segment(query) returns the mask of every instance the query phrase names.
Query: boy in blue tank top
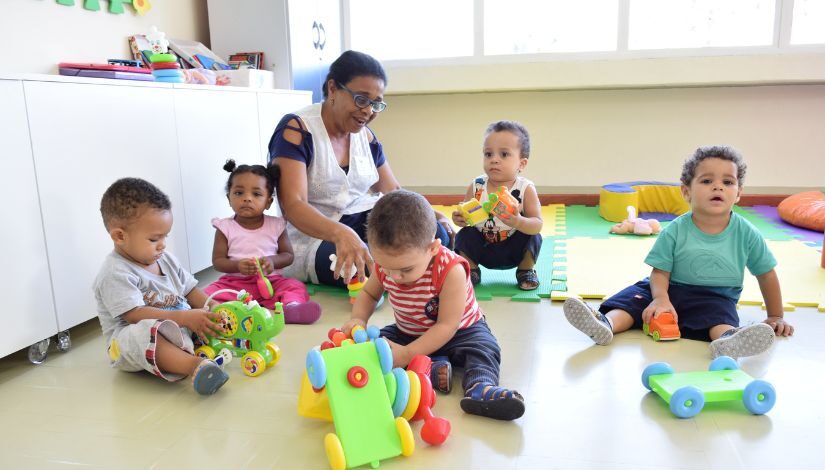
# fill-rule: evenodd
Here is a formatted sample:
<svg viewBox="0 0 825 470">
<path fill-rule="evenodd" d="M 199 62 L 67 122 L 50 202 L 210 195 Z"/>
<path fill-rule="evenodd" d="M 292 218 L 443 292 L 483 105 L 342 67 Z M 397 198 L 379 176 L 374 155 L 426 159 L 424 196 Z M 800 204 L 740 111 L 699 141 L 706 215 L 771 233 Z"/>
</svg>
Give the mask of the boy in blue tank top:
<svg viewBox="0 0 825 470">
<path fill-rule="evenodd" d="M 791 336 L 794 328 L 785 321 L 780 286 L 775 269 L 776 261 L 762 237 L 753 225 L 731 210 L 741 195 L 746 166 L 737 150 L 726 146 L 699 147 L 683 165 L 681 177 L 683 195 L 692 209 L 676 219 L 663 230 L 645 260 L 653 269 L 649 277 L 609 298 L 595 311 L 580 299 L 568 298 L 563 307 L 567 321 L 601 345 L 610 344 L 614 334 L 633 328 L 637 329 L 662 313 L 669 312 L 675 317 L 683 338 L 709 341 L 713 358 L 724 355 L 736 358 L 758 354 L 770 349 L 775 336 Z M 762 323 L 740 327 L 736 306 L 741 294 L 745 267 L 757 278 L 767 310 L 767 319 Z"/>
</svg>

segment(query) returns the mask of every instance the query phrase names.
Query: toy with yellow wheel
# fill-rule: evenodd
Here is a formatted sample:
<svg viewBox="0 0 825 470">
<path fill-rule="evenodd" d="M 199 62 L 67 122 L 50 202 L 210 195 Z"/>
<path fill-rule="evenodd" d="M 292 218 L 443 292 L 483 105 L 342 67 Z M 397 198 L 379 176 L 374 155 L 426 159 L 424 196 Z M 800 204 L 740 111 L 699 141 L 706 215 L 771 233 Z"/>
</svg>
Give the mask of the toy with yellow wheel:
<svg viewBox="0 0 825 470">
<path fill-rule="evenodd" d="M 352 342 L 342 342 L 340 347 L 312 350 L 307 354 L 306 368 L 307 376 L 314 390 L 326 392 L 335 432 L 325 436 L 324 444 L 329 464 L 334 470 L 352 468 L 367 464 L 377 468 L 380 461 L 400 455 L 411 456 L 415 446 L 412 431 L 407 420 L 394 414 L 396 406 L 402 413 L 407 411 L 409 384 L 407 372 L 399 368 L 392 369 L 392 353 L 388 342 L 382 338 L 376 338 L 372 341 Z M 403 396 L 403 384 L 399 387 L 397 382 L 407 382 L 407 397 Z"/>
<path fill-rule="evenodd" d="M 214 360 L 223 354 L 224 360 L 228 355 L 240 357 L 241 367 L 245 374 L 252 377 L 262 374 L 267 367 L 274 366 L 280 358 L 280 349 L 271 340 L 283 330 L 285 324 L 282 303 L 276 303 L 274 312 L 269 310 L 260 305 L 244 291 L 221 289 L 211 294 L 207 300 L 207 306 L 214 295 L 226 292 L 237 294 L 237 300 L 227 302 L 214 306 L 210 311 L 220 314 L 220 319 L 216 320 L 223 332 L 219 337 L 209 337 L 208 343 L 195 350 L 196 355 Z"/>
</svg>

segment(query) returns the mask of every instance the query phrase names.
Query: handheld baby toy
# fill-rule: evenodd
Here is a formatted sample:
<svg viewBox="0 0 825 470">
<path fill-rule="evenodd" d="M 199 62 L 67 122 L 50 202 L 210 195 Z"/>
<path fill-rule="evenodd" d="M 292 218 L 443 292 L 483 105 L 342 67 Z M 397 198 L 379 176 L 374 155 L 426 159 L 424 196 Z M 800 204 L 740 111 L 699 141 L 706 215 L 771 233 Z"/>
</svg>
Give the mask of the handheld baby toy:
<svg viewBox="0 0 825 470">
<path fill-rule="evenodd" d="M 237 294 L 237 300 L 223 303 L 211 308 L 212 312 L 220 314 L 221 318 L 216 321 L 224 332 L 219 337 L 209 337 L 208 342 L 194 350 L 195 355 L 213 360 L 217 357 L 223 357 L 225 362 L 227 354 L 241 356 L 241 363 L 244 374 L 253 377 L 262 374 L 266 368 L 274 366 L 279 360 L 281 353 L 279 347 L 270 340 L 283 330 L 285 324 L 282 305 L 279 301 L 275 306 L 275 311 L 271 312 L 257 303 L 247 292 L 228 289 L 221 289 L 211 294 L 206 301 L 206 306 L 216 294 L 227 292 Z"/>
<path fill-rule="evenodd" d="M 367 282 L 360 282 L 356 276 L 357 272 L 357 268 L 353 265 L 350 270 L 349 276 L 347 276 L 342 266 L 339 272 L 342 279 L 348 280 L 347 285 L 350 304 L 355 304 L 358 295 L 366 283 Z M 335 270 L 335 265 L 337 261 L 337 255 L 332 253 L 329 257 L 331 263 L 330 270 L 334 272 Z"/>
<path fill-rule="evenodd" d="M 483 204 L 474 198 L 460 204 L 459 209 L 468 225 L 476 225 L 488 219 L 491 215 L 500 216 L 506 213 L 514 216 L 518 212 L 519 204 L 518 200 L 509 192 L 505 186 L 500 186 L 495 193 L 489 194 L 487 200 Z"/>
<path fill-rule="evenodd" d="M 271 299 L 274 295 L 274 291 L 271 282 L 264 274 L 260 263 L 260 259 L 256 256 L 255 260 L 258 272 L 257 287 L 261 296 L 265 299 Z"/>
</svg>

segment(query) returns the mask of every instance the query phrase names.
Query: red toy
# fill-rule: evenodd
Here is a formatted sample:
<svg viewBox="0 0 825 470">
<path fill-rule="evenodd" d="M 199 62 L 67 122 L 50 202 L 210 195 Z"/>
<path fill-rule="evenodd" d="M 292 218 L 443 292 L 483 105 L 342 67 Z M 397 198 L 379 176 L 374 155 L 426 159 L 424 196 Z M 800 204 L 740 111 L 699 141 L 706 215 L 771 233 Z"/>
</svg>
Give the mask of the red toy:
<svg viewBox="0 0 825 470">
<path fill-rule="evenodd" d="M 680 339 L 680 331 L 673 315 L 669 312 L 663 312 L 656 317 L 652 318 L 650 322 L 643 325 L 643 329 L 644 333 L 653 337 L 654 341 L 668 341 Z"/>
</svg>

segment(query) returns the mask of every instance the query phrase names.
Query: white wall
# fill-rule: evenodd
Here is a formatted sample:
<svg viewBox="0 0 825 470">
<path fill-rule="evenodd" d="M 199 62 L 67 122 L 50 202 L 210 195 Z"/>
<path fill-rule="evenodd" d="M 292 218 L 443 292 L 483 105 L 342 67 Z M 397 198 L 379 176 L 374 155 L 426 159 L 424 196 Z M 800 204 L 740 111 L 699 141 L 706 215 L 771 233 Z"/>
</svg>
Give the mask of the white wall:
<svg viewBox="0 0 825 470">
<path fill-rule="evenodd" d="M 594 192 L 604 183 L 639 180 L 677 181 L 682 161 L 699 145 L 722 143 L 733 145 L 743 153 L 749 166 L 745 190 L 750 193 L 783 193 L 788 188 L 822 188 L 825 183 L 825 85 L 742 86 L 730 87 L 549 91 L 453 94 L 392 95 L 393 78 L 390 74 L 387 100 L 389 107 L 372 125 L 382 143 L 401 184 L 410 187 L 456 187 L 462 192 L 473 176 L 481 173 L 482 135 L 487 125 L 494 120 L 511 119 L 523 122 L 531 133 L 532 153 L 526 174 L 545 192 L 560 193 Z"/>
<path fill-rule="evenodd" d="M 209 38 L 206 3 L 202 0 L 157 0 L 152 2 L 152 9 L 142 16 L 138 15 L 130 5 L 124 4 L 125 13 L 121 14 L 108 13 L 109 2 L 104 0 L 99 11 L 92 11 L 82 8 L 83 0 L 75 0 L 75 6 L 60 5 L 54 0 L 3 0 L 0 9 L 0 73 L 57 73 L 57 62 L 85 62 L 104 63 L 111 58 L 132 58 L 127 39 L 129 35 L 147 33 L 153 25 L 167 33 L 167 37 L 196 40 L 208 45 Z"/>
</svg>

